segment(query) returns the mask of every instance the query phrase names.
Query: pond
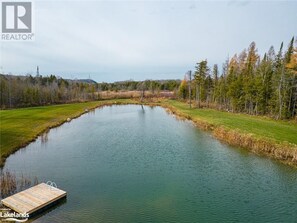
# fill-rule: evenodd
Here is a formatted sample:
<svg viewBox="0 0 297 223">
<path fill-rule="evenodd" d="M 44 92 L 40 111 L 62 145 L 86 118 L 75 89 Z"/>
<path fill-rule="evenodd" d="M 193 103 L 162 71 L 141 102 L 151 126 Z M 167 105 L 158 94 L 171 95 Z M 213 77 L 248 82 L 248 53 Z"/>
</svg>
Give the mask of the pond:
<svg viewBox="0 0 297 223">
<path fill-rule="evenodd" d="M 228 146 L 215 139 L 208 133 L 197 129 L 191 122 L 179 120 L 168 114 L 163 108 L 134 105 L 104 107 L 95 110 L 50 131 L 29 145 L 9 157 L 4 168 L 16 173 L 38 177 L 39 181 L 52 181 L 68 193 L 67 200 L 31 220 L 36 222 L 167 222 L 295 222 L 297 218 L 297 170 L 270 159 L 258 156 L 241 149 Z"/>
</svg>

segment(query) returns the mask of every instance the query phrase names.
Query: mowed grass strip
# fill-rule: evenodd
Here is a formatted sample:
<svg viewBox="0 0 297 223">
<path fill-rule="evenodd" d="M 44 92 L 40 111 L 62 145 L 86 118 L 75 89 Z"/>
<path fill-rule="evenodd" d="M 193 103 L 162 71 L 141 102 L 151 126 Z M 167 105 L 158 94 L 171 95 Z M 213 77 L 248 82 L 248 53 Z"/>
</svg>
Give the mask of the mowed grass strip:
<svg viewBox="0 0 297 223">
<path fill-rule="evenodd" d="M 287 142 L 297 145 L 297 126 L 296 122 L 292 121 L 274 120 L 267 117 L 254 116 L 243 114 L 233 113 L 211 109 L 196 109 L 194 108 L 190 109 L 188 104 L 179 101 L 173 100 L 167 100 L 166 103 L 181 112 L 189 116 L 194 119 L 206 122 L 216 127 L 221 126 L 231 129 L 235 129 L 243 133 L 252 134 L 258 138 L 262 138 L 274 140 L 281 143 Z"/>
<path fill-rule="evenodd" d="M 92 102 L 80 103 L 57 105 L 46 106 L 5 110 L 0 111 L 0 154 L 2 158 L 6 157 L 18 148 L 24 146 L 29 142 L 33 140 L 41 133 L 52 127 L 56 126 L 64 122 L 69 118 L 73 118 L 78 116 L 85 112 L 85 108 L 89 110 L 99 106 L 104 105 L 119 103 L 136 103 L 131 100 L 127 99 L 116 99 L 114 100 L 96 101 Z"/>
<path fill-rule="evenodd" d="M 4 158 L 19 148 L 27 144 L 34 139 L 41 133 L 52 127 L 57 126 L 66 121 L 68 117 L 73 118 L 78 116 L 84 113 L 85 109 L 90 109 L 104 105 L 117 104 L 134 104 L 140 102 L 130 99 L 116 99 L 109 100 L 70 104 L 56 105 L 6 110 L 0 110 L 0 157 Z M 244 114 L 238 114 L 210 109 L 190 109 L 188 104 L 174 100 L 162 100 L 157 103 L 145 103 L 147 104 L 162 105 L 165 107 L 169 105 L 184 114 L 191 117 L 191 119 L 205 122 L 215 127 L 222 127 L 238 131 L 244 134 L 253 134 L 254 137 L 267 139 L 282 143 L 289 143 L 297 145 L 297 124 L 292 121 L 278 121 L 263 117 L 252 116 Z M 4 159 L 0 159 L 0 165 L 3 164 Z"/>
</svg>

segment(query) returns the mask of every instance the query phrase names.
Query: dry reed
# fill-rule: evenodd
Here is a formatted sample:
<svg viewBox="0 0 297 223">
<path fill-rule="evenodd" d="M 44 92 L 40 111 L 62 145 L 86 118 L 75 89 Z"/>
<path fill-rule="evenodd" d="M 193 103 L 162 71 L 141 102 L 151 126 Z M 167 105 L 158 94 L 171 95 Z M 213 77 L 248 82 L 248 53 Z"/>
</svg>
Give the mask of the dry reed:
<svg viewBox="0 0 297 223">
<path fill-rule="evenodd" d="M 0 198 L 2 199 L 18 192 L 26 189 L 30 187 L 38 184 L 38 180 L 37 177 L 34 177 L 32 182 L 31 178 L 27 177 L 22 174 L 18 177 L 17 178 L 16 174 L 7 171 L 3 172 L 0 172 Z"/>
</svg>

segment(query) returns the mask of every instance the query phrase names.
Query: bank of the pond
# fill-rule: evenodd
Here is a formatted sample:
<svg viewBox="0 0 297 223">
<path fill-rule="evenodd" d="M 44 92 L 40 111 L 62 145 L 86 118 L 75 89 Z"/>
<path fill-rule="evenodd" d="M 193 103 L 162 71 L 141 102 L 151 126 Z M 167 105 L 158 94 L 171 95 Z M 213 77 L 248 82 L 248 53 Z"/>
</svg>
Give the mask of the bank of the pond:
<svg viewBox="0 0 297 223">
<path fill-rule="evenodd" d="M 50 129 L 61 125 L 69 119 L 74 119 L 91 110 L 102 106 L 118 104 L 135 104 L 138 102 L 130 99 L 129 99 L 116 99 L 112 100 L 108 100 L 87 102 L 79 103 L 56 105 L 35 107 L 6 110 L 0 110 L 0 167 L 4 165 L 5 160 L 8 156 L 36 139 L 37 137 Z"/>
<path fill-rule="evenodd" d="M 293 165 L 297 165 L 297 124 L 287 121 L 276 121 L 269 118 L 230 113 L 211 109 L 190 109 L 188 104 L 175 100 L 149 99 L 143 104 L 155 106 L 162 106 L 175 115 L 193 121 L 198 127 L 211 132 L 218 139 L 231 145 L 245 148 L 250 150 L 255 153 L 263 154 Z M 0 111 L 0 158 L 0 166 L 3 166 L 6 158 L 20 148 L 27 145 L 43 133 L 66 122 L 68 118 L 72 119 L 78 117 L 88 111 L 105 105 L 122 104 L 138 104 L 140 101 L 129 99 L 116 99 L 109 100 L 80 103 L 57 105 L 17 109 Z"/>
<path fill-rule="evenodd" d="M 163 107 L 166 107 L 170 112 L 179 117 L 191 120 L 200 128 L 212 132 L 213 136 L 222 141 L 231 145 L 245 148 L 255 153 L 271 157 L 291 165 L 297 166 L 297 124 L 292 121 L 278 121 L 265 117 L 252 116 L 244 114 L 238 114 L 210 109 L 190 109 L 188 104 L 174 100 L 168 100 L 163 103 Z"/>
<path fill-rule="evenodd" d="M 95 222 L 152 222 L 157 223 L 172 222 L 294 222 L 297 218 L 297 204 L 296 200 L 297 188 L 297 173 L 296 169 L 271 159 L 251 154 L 243 149 L 235 149 L 214 139 L 209 133 L 198 129 L 188 121 L 180 121 L 169 115 L 160 106 L 120 105 L 122 106 L 106 106 L 83 115 L 77 119 L 53 129 L 11 156 L 6 160 L 3 172 L 10 171 L 18 176 L 36 176 L 41 182 L 54 181 L 59 188 L 64 188 L 69 195 L 66 200 L 30 220 L 36 222 L 66 223 Z"/>
</svg>

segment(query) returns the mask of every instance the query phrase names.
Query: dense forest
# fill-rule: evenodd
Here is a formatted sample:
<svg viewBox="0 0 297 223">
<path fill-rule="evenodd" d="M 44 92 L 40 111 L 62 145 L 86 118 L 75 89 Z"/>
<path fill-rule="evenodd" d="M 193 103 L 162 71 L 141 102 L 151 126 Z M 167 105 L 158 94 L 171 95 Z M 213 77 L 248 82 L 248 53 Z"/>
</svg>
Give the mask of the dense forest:
<svg viewBox="0 0 297 223">
<path fill-rule="evenodd" d="M 287 49 L 284 51 L 282 42 L 280 48 L 276 53 L 272 46 L 261 58 L 257 51 L 256 45 L 253 41 L 247 50 L 245 48 L 239 55 L 235 54 L 231 59 L 227 59 L 223 66 L 221 76 L 219 72 L 217 63 L 211 69 L 208 65 L 206 60 L 197 63 L 196 68 L 191 85 L 191 99 L 194 99 L 196 107 L 209 107 L 236 112 L 240 112 L 255 115 L 265 115 L 280 119 L 295 118 L 297 111 L 297 46 L 294 48 L 294 38 L 292 38 Z M 179 88 L 178 94 L 181 99 L 189 99 L 189 78 L 186 75 Z"/>
<path fill-rule="evenodd" d="M 0 105 L 1 109 L 42 105 L 65 103 L 84 101 L 97 100 L 101 99 L 101 91 L 112 91 L 116 92 L 121 91 L 149 91 L 156 96 L 161 91 L 177 91 L 178 88 L 181 82 L 180 80 L 156 80 L 134 81 L 133 80 L 111 83 L 97 83 L 91 80 L 67 80 L 54 75 L 44 76 L 38 74 L 35 76 L 29 75 L 25 76 L 3 75 L 0 74 Z"/>
</svg>

